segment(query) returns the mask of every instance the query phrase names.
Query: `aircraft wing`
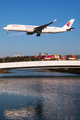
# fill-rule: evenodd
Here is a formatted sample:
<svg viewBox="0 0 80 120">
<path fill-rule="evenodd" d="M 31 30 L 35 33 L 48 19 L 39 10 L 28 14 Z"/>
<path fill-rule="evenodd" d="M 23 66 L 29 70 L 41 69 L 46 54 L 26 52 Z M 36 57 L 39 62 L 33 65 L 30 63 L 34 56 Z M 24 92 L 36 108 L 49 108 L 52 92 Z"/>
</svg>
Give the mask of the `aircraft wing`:
<svg viewBox="0 0 80 120">
<path fill-rule="evenodd" d="M 55 22 L 57 19 L 55 19 L 55 20 L 47 24 L 37 27 L 33 28 L 36 30 L 34 31 L 40 31 L 41 33 L 41 30 L 45 28 L 49 25 Z"/>
</svg>

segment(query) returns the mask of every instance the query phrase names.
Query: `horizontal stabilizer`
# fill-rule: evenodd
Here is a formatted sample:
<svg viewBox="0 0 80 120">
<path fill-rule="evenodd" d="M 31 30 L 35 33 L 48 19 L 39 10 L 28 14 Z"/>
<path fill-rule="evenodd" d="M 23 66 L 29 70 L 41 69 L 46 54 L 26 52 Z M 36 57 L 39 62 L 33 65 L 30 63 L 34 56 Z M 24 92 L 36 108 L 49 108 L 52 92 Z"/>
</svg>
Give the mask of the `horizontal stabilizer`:
<svg viewBox="0 0 80 120">
<path fill-rule="evenodd" d="M 66 30 L 69 31 L 71 31 L 76 28 L 74 27 Z"/>
</svg>

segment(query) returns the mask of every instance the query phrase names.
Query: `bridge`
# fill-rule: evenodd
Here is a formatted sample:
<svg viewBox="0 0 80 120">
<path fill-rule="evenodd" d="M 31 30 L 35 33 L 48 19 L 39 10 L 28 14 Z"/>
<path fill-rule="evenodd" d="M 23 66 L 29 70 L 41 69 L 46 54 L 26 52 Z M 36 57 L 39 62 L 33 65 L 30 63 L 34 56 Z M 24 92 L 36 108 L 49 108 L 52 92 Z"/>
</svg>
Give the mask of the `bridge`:
<svg viewBox="0 0 80 120">
<path fill-rule="evenodd" d="M 0 63 L 0 69 L 17 69 L 21 68 L 32 69 L 50 69 L 48 70 L 63 68 L 67 69 L 70 68 L 74 68 L 72 69 L 76 68 L 80 68 L 80 61 L 76 60 L 59 60 L 61 61 L 57 60 L 59 61 L 35 61 L 21 62 L 12 62 L 4 63 Z"/>
</svg>

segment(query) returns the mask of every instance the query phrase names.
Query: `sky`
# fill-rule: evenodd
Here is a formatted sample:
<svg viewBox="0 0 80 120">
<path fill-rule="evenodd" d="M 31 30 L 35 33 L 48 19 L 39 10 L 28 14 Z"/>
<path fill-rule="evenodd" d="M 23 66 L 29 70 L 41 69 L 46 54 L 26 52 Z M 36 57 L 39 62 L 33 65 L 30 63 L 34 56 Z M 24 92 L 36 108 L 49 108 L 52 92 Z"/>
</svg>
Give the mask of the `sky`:
<svg viewBox="0 0 80 120">
<path fill-rule="evenodd" d="M 0 57 L 4 57 L 9 56 L 13 57 L 16 54 L 20 54 L 21 56 L 25 56 L 29 55 L 33 56 L 34 55 L 39 55 L 39 53 L 47 53 L 53 55 L 60 54 L 58 55 L 63 55 L 80 54 L 80 0 L 0 0 Z M 9 31 L 9 34 L 2 28 L 6 26 L 6 25 L 11 24 L 31 25 L 43 25 L 53 21 L 55 19 L 57 19 L 57 21 L 49 26 L 60 27 L 61 27 L 65 25 L 70 19 L 75 19 L 75 20 L 72 26 L 76 28 L 72 31 L 67 32 L 63 33 L 51 34 L 41 34 L 41 36 L 40 37 L 36 37 L 36 34 L 30 35 L 28 35 L 24 32 L 19 32 Z"/>
</svg>

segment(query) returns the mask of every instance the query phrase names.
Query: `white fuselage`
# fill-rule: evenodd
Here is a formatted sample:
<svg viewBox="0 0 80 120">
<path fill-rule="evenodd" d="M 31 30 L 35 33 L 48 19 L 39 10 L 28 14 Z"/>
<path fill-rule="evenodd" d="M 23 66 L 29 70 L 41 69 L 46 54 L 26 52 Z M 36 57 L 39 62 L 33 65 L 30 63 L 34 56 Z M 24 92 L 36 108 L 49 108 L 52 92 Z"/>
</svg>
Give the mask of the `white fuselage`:
<svg viewBox="0 0 80 120">
<path fill-rule="evenodd" d="M 70 31 L 75 28 L 71 28 L 72 25 L 74 21 L 74 19 L 71 19 L 67 24 L 62 27 L 55 27 L 51 26 L 53 27 L 48 27 L 48 26 L 56 21 L 56 18 L 55 20 L 47 24 L 42 25 L 40 26 L 26 25 L 15 25 L 13 24 L 5 26 L 7 27 L 2 28 L 7 31 L 8 34 L 8 31 L 18 31 L 25 32 L 29 35 L 31 35 L 35 33 L 37 33 L 37 36 L 40 36 L 41 33 L 58 33 L 63 32 Z"/>
<path fill-rule="evenodd" d="M 34 32 L 34 28 L 38 27 L 39 26 L 27 25 L 8 25 L 2 29 L 5 29 L 3 30 L 10 31 L 15 31 L 28 32 L 32 32 L 33 33 Z M 47 27 L 42 30 L 41 33 L 53 33 L 66 32 L 66 30 L 62 28 L 58 27 L 52 27 L 54 26 L 50 27 Z"/>
</svg>

